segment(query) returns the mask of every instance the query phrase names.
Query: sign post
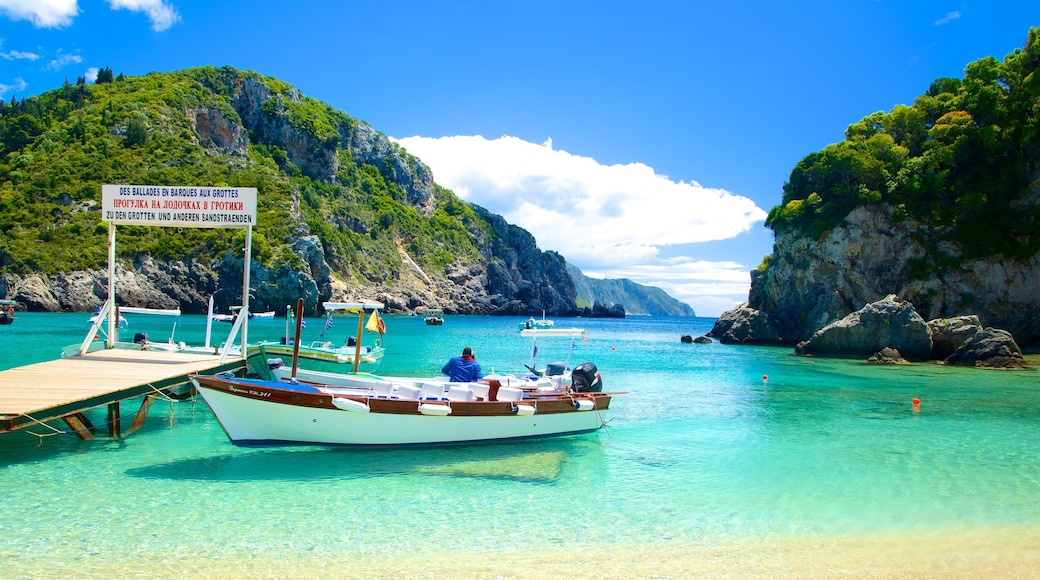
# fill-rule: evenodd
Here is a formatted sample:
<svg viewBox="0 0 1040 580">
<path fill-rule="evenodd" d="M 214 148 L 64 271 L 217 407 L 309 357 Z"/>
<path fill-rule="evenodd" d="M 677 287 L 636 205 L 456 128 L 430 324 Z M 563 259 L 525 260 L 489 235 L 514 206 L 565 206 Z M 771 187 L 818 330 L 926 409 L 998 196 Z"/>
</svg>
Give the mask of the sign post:
<svg viewBox="0 0 1040 580">
<path fill-rule="evenodd" d="M 109 222 L 109 298 L 112 302 L 112 311 L 109 316 L 108 346 L 113 347 L 118 330 L 115 296 L 115 224 L 158 226 L 205 228 L 246 228 L 243 275 L 242 314 L 248 318 L 252 228 L 256 221 L 257 188 L 250 187 L 127 185 L 107 185 L 102 185 L 102 221 Z M 246 354 L 247 326 L 243 323 L 241 339 L 243 358 Z"/>
</svg>

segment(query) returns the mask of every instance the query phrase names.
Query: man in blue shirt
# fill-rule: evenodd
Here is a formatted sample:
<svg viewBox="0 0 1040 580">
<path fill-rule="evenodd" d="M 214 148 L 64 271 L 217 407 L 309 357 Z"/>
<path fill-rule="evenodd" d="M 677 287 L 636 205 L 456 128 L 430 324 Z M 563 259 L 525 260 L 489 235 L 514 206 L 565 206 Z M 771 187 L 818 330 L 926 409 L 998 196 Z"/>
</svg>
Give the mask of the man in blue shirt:
<svg viewBox="0 0 1040 580">
<path fill-rule="evenodd" d="M 448 375 L 451 382 L 473 382 L 483 377 L 480 365 L 476 362 L 471 348 L 467 346 L 462 350 L 462 356 L 454 357 L 442 368 L 442 373 Z"/>
</svg>

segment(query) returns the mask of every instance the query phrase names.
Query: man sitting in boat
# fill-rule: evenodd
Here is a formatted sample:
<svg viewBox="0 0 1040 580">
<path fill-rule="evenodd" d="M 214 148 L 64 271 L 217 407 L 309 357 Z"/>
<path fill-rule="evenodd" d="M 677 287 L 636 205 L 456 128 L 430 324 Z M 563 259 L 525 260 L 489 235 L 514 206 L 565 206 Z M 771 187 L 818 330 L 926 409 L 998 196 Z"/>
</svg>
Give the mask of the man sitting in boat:
<svg viewBox="0 0 1040 580">
<path fill-rule="evenodd" d="M 442 368 L 442 373 L 448 375 L 451 382 L 475 382 L 483 377 L 480 365 L 475 361 L 475 357 L 471 348 L 467 346 L 462 350 L 462 356 L 454 357 Z"/>
</svg>

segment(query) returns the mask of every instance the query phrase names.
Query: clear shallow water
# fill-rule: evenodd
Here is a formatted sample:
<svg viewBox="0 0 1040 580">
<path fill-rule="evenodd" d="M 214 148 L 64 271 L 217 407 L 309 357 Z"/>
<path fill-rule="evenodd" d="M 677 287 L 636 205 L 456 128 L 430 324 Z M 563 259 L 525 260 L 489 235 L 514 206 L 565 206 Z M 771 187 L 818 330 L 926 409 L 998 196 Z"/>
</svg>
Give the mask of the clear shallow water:
<svg viewBox="0 0 1040 580">
<path fill-rule="evenodd" d="M 303 570 L 346 554 L 377 557 L 502 550 L 502 545 L 574 549 L 600 544 L 645 548 L 649 545 L 682 546 L 812 537 L 862 537 L 941 530 L 1038 528 L 1040 520 L 1040 372 L 1002 372 L 923 365 L 880 367 L 857 362 L 794 357 L 790 349 L 680 344 L 679 336 L 709 331 L 713 319 L 630 318 L 625 320 L 559 319 L 557 325 L 586 327 L 590 341 L 578 344 L 570 363 L 596 362 L 609 390 L 627 391 L 613 400 L 608 432 L 517 444 L 417 450 L 361 451 L 326 448 L 251 449 L 232 447 L 203 401 L 155 404 L 144 427 L 120 440 L 81 441 L 72 436 L 36 437 L 25 431 L 0 435 L 0 558 L 21 576 L 68 569 L 87 573 L 144 567 L 160 575 L 195 569 L 211 561 L 241 567 L 258 558 L 301 558 Z M 447 358 L 472 345 L 486 373 L 520 371 L 529 360 L 530 342 L 516 333 L 517 318 L 448 316 L 443 327 L 426 327 L 421 317 L 387 316 L 386 358 L 374 371 L 404 375 L 436 374 Z M 20 313 L 14 325 L 0 328 L 6 367 L 56 358 L 62 346 L 83 340 L 86 315 Z M 133 316 L 126 334 L 145 330 L 153 341 L 165 339 L 172 322 Z M 204 316 L 182 316 L 175 338 L 196 344 L 204 339 Z M 253 320 L 250 340 L 276 339 L 284 334 L 284 320 Z M 568 339 L 540 340 L 538 364 L 565 359 Z M 356 319 L 338 318 L 325 337 L 340 341 L 356 328 Z M 310 318 L 303 340 L 317 339 L 324 321 Z M 216 341 L 225 338 L 230 325 L 214 326 Z M 922 400 L 919 413 L 910 405 L 914 396 Z M 133 415 L 135 405 L 124 403 L 123 412 Z"/>
</svg>

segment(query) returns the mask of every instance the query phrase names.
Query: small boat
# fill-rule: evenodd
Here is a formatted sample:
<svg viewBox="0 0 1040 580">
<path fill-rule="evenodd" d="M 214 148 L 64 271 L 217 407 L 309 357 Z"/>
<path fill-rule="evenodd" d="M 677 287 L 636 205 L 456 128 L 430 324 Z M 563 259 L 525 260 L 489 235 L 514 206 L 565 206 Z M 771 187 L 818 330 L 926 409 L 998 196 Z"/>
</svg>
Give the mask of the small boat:
<svg viewBox="0 0 1040 580">
<path fill-rule="evenodd" d="M 291 361 L 295 351 L 302 366 L 316 370 L 341 371 L 343 365 L 355 365 L 355 363 L 377 364 L 383 356 L 382 337 L 385 332 L 385 324 L 377 312 L 384 307 L 382 303 L 370 302 L 345 303 L 341 302 L 326 302 L 322 304 L 326 311 L 327 318 L 319 339 L 307 345 L 302 344 L 296 349 L 290 333 L 290 321 L 293 317 L 292 308 L 287 308 L 286 325 L 286 339 L 281 342 L 264 341 L 250 347 L 250 353 L 261 352 L 265 355 L 275 355 L 287 362 Z M 325 333 L 334 326 L 333 315 L 338 312 L 359 312 L 357 334 L 347 336 L 342 345 L 337 346 L 331 341 L 325 341 Z M 362 345 L 362 332 L 364 328 L 379 334 L 373 345 Z M 365 317 L 368 312 L 368 323 L 365 325 Z"/>
<path fill-rule="evenodd" d="M 101 305 L 95 308 L 92 314 L 88 320 L 88 322 L 92 324 L 96 322 L 101 311 Z M 128 327 L 128 320 L 120 313 L 117 319 L 120 327 Z M 108 319 L 106 318 L 102 318 L 102 322 Z"/>
<path fill-rule="evenodd" d="M 621 393 L 604 393 L 598 369 L 590 362 L 574 369 L 571 387 L 506 385 L 494 379 L 471 383 L 392 378 L 366 374 L 354 376 L 349 384 L 338 385 L 288 380 L 237 378 L 227 375 L 195 375 L 193 381 L 233 444 L 243 446 L 317 444 L 374 447 L 426 446 L 496 442 L 594 432 L 604 427 L 612 396 Z M 342 381 L 352 376 L 341 374 Z"/>
<path fill-rule="evenodd" d="M 0 325 L 8 325 L 12 324 L 16 317 L 14 315 L 17 302 L 12 300 L 0 299 Z"/>
<path fill-rule="evenodd" d="M 210 319 L 216 321 L 221 322 L 234 323 L 240 312 L 242 306 L 230 306 L 230 313 L 210 314 Z M 251 312 L 247 312 L 248 318 L 251 319 L 257 315 Z"/>
<path fill-rule="evenodd" d="M 546 319 L 544 311 L 541 320 L 532 317 L 525 321 L 518 323 L 518 330 L 539 329 L 545 329 L 554 327 L 554 321 Z"/>
<path fill-rule="evenodd" d="M 433 325 L 438 326 L 443 325 L 443 311 L 439 309 L 427 309 L 425 320 L 426 325 Z"/>
</svg>

